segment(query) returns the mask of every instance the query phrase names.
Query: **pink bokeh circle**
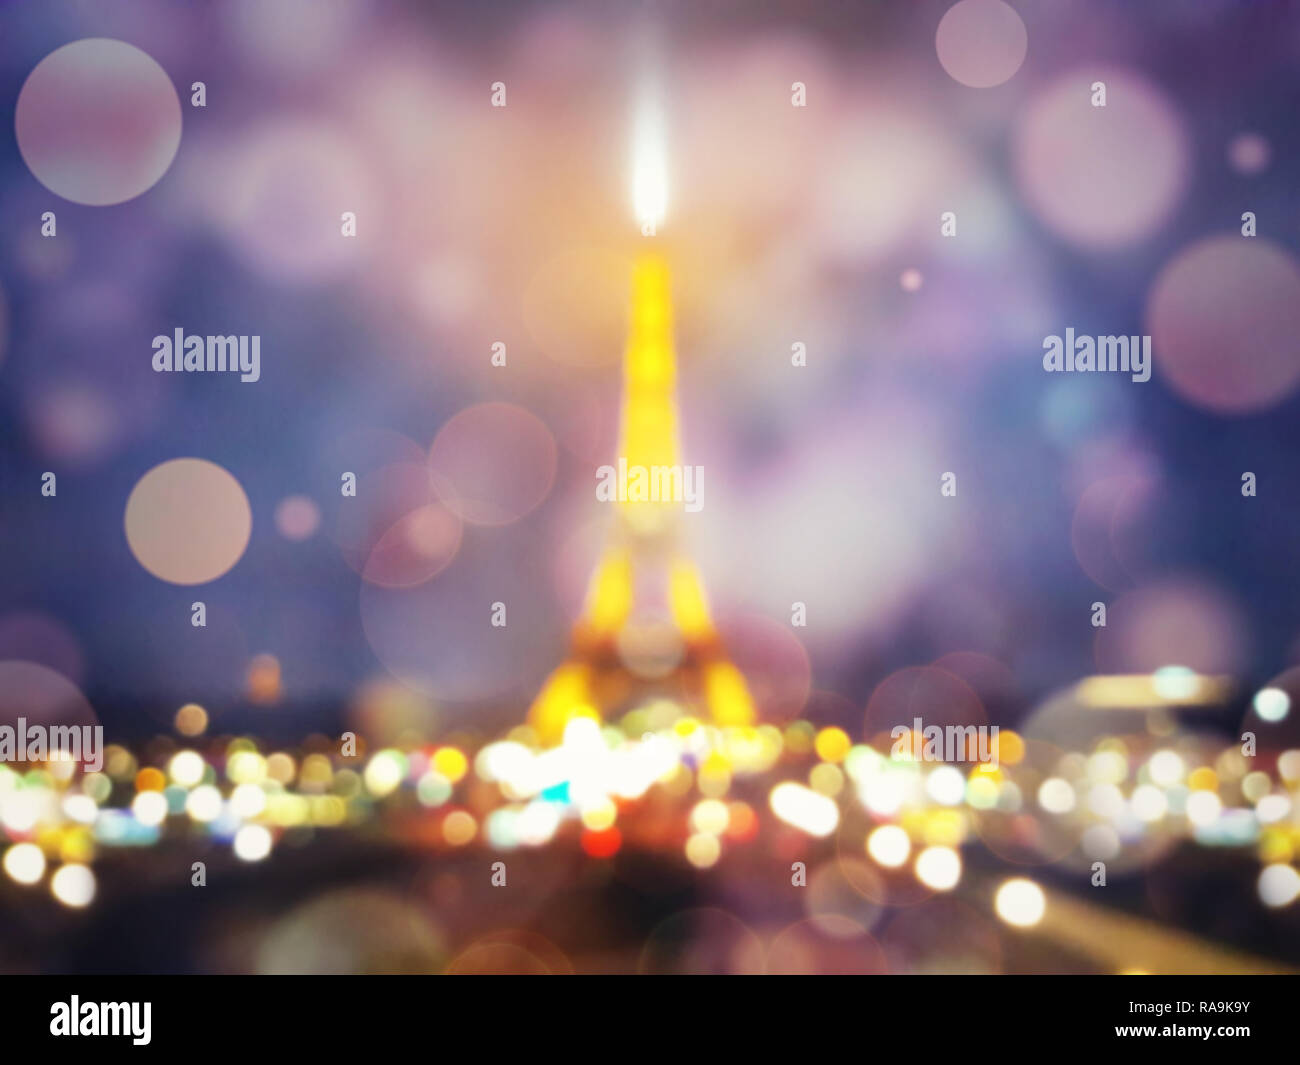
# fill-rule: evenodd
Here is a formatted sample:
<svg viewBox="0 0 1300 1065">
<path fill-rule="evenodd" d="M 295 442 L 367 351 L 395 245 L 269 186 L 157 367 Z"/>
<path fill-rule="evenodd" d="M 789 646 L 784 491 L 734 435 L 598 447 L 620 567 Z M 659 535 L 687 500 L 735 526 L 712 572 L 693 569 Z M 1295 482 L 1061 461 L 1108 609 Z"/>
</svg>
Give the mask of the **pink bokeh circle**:
<svg viewBox="0 0 1300 1065">
<path fill-rule="evenodd" d="M 1074 245 L 1105 251 L 1134 243 L 1153 233 L 1170 215 L 1184 191 L 1190 167 L 1190 151 L 1181 119 L 1162 91 L 1138 75 L 1121 70 L 1101 68 L 1074 72 L 1057 80 L 1036 98 L 1019 124 L 1015 135 L 1014 156 L 1017 178 L 1028 206 L 1050 229 Z M 1094 106 L 1092 85 L 1105 84 L 1106 106 Z"/>
<path fill-rule="evenodd" d="M 106 38 L 89 38 L 68 43 L 47 55 L 27 77 L 16 103 L 15 130 L 20 152 L 30 171 L 47 189 L 68 200 L 90 206 L 112 205 L 133 199 L 152 187 L 168 171 L 179 147 L 182 122 L 180 102 L 172 82 L 158 63 L 145 52 L 123 41 Z"/>
<path fill-rule="evenodd" d="M 937 28 L 935 42 L 937 56 L 945 71 L 957 82 L 972 88 L 994 87 L 1008 81 L 1023 64 L 1028 49 L 1028 36 L 1024 23 L 1016 11 L 1001 0 L 960 0 L 945 13 Z"/>
<path fill-rule="evenodd" d="M 1200 240 L 1178 254 L 1157 276 L 1147 300 L 1147 327 L 1152 339 L 1154 363 L 1162 378 L 1181 396 L 1200 408 L 1237 415 L 1269 408 L 1288 398 L 1300 383 L 1300 349 L 1294 340 L 1300 333 L 1300 266 L 1291 254 L 1265 239 L 1223 235 Z"/>
<path fill-rule="evenodd" d="M 430 449 L 429 463 L 447 506 L 466 522 L 481 525 L 502 525 L 514 522 L 537 507 L 550 492 L 556 475 L 558 451 L 553 435 L 544 423 L 522 407 L 502 402 L 489 402 L 470 407 L 453 416 L 438 433 Z"/>
</svg>

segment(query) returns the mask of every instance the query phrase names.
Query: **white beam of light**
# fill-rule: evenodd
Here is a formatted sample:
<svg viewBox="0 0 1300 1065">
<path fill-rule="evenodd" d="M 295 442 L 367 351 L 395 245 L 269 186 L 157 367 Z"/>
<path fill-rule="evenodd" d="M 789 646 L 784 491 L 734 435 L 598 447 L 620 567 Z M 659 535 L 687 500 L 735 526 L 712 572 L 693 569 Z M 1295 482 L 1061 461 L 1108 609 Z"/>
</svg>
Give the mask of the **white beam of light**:
<svg viewBox="0 0 1300 1065">
<path fill-rule="evenodd" d="M 657 93 L 650 89 L 644 89 L 639 95 L 634 124 L 632 163 L 632 192 L 635 215 L 645 235 L 653 235 L 662 223 L 666 214 L 668 191 L 668 177 L 665 124 L 662 105 Z"/>
</svg>

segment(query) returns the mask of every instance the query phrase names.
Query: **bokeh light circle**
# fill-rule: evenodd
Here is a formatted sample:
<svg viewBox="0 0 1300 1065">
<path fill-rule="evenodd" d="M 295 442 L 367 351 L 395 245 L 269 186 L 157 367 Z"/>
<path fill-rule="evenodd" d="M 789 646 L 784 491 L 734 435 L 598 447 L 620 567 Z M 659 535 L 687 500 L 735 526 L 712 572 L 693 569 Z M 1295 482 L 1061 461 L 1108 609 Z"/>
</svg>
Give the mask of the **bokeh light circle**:
<svg viewBox="0 0 1300 1065">
<path fill-rule="evenodd" d="M 1134 73 L 1100 67 L 1094 71 L 1076 71 L 1058 80 L 1034 101 L 1015 132 L 1015 163 L 1019 183 L 1030 208 L 1050 229 L 1073 244 L 1092 249 L 1110 249 L 1131 244 L 1149 235 L 1168 217 L 1183 192 L 1187 178 L 1190 152 L 1181 120 L 1162 92 Z M 1106 84 L 1107 105 L 1093 107 L 1090 86 L 1098 81 Z"/>
<path fill-rule="evenodd" d="M 1238 173 L 1248 176 L 1258 174 L 1268 167 L 1272 154 L 1271 146 L 1267 139 L 1255 132 L 1245 132 L 1235 136 L 1229 143 L 1227 154 L 1230 165 Z"/>
<path fill-rule="evenodd" d="M 995 907 L 999 916 L 1009 924 L 1019 927 L 1032 927 L 1040 921 L 1046 909 L 1046 897 L 1038 884 L 1031 880 L 1019 876 L 1003 881 L 995 896 Z"/>
<path fill-rule="evenodd" d="M 16 727 L 20 717 L 30 724 L 43 726 L 93 727 L 99 723 L 97 715 L 79 688 L 64 676 L 42 665 L 20 660 L 0 661 L 0 726 Z"/>
<path fill-rule="evenodd" d="M 154 576 L 174 584 L 191 585 L 212 581 L 229 571 L 241 559 L 251 536 L 252 517 L 249 501 L 238 481 L 225 469 L 209 461 L 190 457 L 167 461 L 153 468 L 140 479 L 128 498 L 125 514 L 126 539 L 136 560 Z"/>
<path fill-rule="evenodd" d="M 430 449 L 429 463 L 449 507 L 464 520 L 478 525 L 504 525 L 519 519 L 539 505 L 550 491 L 556 474 L 558 450 L 553 435 L 542 421 L 521 407 L 500 401 L 471 406 L 451 418 L 439 431 Z"/>
<path fill-rule="evenodd" d="M 429 470 L 422 461 L 398 461 L 373 469 L 356 471 L 358 478 L 357 495 L 346 499 L 338 510 L 334 536 L 347 563 L 360 574 L 380 584 L 397 586 L 420 583 L 449 560 L 450 554 L 439 565 L 426 566 L 419 558 L 431 552 L 415 550 L 418 541 L 393 532 L 409 516 L 426 508 L 438 506 L 438 496 Z M 451 555 L 459 541 L 458 534 L 455 543 L 449 545 Z M 410 575 L 411 579 L 396 579 L 403 573 Z M 404 543 L 409 543 L 410 550 L 401 550 Z M 420 570 L 426 570 L 424 578 L 417 576 Z M 384 551 L 378 551 L 386 537 Z"/>
<path fill-rule="evenodd" d="M 0 616 L 0 660 L 20 659 L 48 667 L 78 684 L 84 678 L 85 658 L 80 642 L 73 632 L 56 619 L 41 612 L 31 611 L 14 611 Z"/>
<path fill-rule="evenodd" d="M 1300 747 L 1300 667 L 1291 667 L 1274 677 L 1255 692 L 1237 730 L 1237 734 L 1251 733 L 1257 737 L 1259 748 L 1274 753 L 1290 748 Z"/>
<path fill-rule="evenodd" d="M 109 38 L 89 38 L 65 44 L 45 57 L 27 77 L 17 100 L 15 126 L 19 150 L 31 173 L 50 191 L 75 203 L 99 207 L 125 202 L 147 191 L 167 172 L 179 147 L 182 123 L 180 102 L 170 78 L 153 58 L 133 45 Z"/>
<path fill-rule="evenodd" d="M 1024 23 L 1016 11 L 1001 0 L 960 0 L 945 13 L 936 30 L 935 45 L 939 61 L 947 73 L 960 84 L 975 88 L 987 88 L 1005 83 L 1021 68 L 1027 52 L 1028 36 Z"/>
<path fill-rule="evenodd" d="M 275 509 L 274 519 L 277 530 L 285 539 L 295 542 L 303 541 L 313 536 L 319 527 L 321 517 L 319 507 L 311 498 L 301 495 L 290 495 L 281 500 Z"/>
<path fill-rule="evenodd" d="M 1152 337 L 1154 363 L 1162 378 L 1185 399 L 1202 408 L 1223 413 L 1240 414 L 1268 408 L 1286 399 L 1300 383 L 1300 350 L 1294 339 L 1300 332 L 1300 266 L 1291 254 L 1265 239 L 1223 235 L 1201 240 L 1178 254 L 1157 276 L 1147 301 L 1147 327 Z"/>
<path fill-rule="evenodd" d="M 1143 586 L 1113 601 L 1108 608 L 1107 625 L 1097 630 L 1094 647 L 1098 669 L 1105 673 L 1143 673 L 1174 664 L 1207 673 L 1236 673 L 1247 660 L 1248 630 L 1243 610 L 1227 592 L 1199 578 L 1172 578 Z"/>
<path fill-rule="evenodd" d="M 934 725 L 945 729 L 950 726 L 987 726 L 987 716 L 979 697 L 967 682 L 945 669 L 928 666 L 904 668 L 889 675 L 873 691 L 865 711 L 863 736 L 869 743 L 885 738 L 887 752 L 891 731 L 898 727 L 912 729 L 916 719 L 921 719 L 923 729 Z"/>
<path fill-rule="evenodd" d="M 386 587 L 408 587 L 422 583 L 437 574 L 451 562 L 460 547 L 463 526 L 457 516 L 439 503 L 430 503 L 418 507 L 400 517 L 381 535 L 368 556 L 362 574 L 366 581 Z"/>
<path fill-rule="evenodd" d="M 52 894 L 63 904 L 72 908 L 81 908 L 87 906 L 93 901 L 96 891 L 96 881 L 93 871 L 86 865 L 79 863 L 71 863 L 63 866 L 52 876 L 51 887 Z"/>
</svg>

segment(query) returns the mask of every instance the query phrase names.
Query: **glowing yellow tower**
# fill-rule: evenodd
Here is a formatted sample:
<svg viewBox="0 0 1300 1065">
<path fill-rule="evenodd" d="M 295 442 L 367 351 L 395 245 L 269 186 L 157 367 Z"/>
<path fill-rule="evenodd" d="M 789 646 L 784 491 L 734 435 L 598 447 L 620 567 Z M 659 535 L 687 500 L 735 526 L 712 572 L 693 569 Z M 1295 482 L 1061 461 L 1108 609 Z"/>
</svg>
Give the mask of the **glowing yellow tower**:
<svg viewBox="0 0 1300 1065">
<path fill-rule="evenodd" d="M 570 656 L 549 678 L 531 707 L 530 721 L 544 744 L 559 743 L 569 720 L 632 709 L 639 699 L 665 697 L 678 701 L 686 711 L 703 710 L 719 725 L 746 725 L 754 720 L 753 702 L 742 674 L 728 658 L 713 624 L 698 570 L 680 551 L 678 527 L 683 509 L 681 501 L 619 499 L 611 538 L 592 576 L 582 616 L 575 625 Z M 634 265 L 628 339 L 625 353 L 619 460 L 629 470 L 680 469 L 670 273 L 661 256 L 646 253 Z"/>
</svg>

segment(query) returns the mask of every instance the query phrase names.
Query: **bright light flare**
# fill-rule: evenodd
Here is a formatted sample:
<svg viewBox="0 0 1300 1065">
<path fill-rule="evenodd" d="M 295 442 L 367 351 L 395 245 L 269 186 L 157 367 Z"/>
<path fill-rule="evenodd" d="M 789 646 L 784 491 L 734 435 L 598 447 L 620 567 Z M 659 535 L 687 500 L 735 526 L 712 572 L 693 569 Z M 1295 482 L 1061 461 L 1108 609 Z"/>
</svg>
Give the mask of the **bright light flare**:
<svg viewBox="0 0 1300 1065">
<path fill-rule="evenodd" d="M 918 856 L 915 865 L 915 871 L 919 880 L 927 886 L 937 891 L 951 890 L 960 880 L 962 869 L 961 859 L 957 852 L 951 848 L 942 846 L 926 847 Z"/>
<path fill-rule="evenodd" d="M 641 92 L 635 117 L 632 153 L 632 193 L 635 215 L 645 235 L 652 235 L 662 223 L 666 214 L 668 193 L 668 177 L 665 126 L 662 104 L 656 92 L 646 89 Z"/>
<path fill-rule="evenodd" d="M 899 868 L 906 862 L 911 852 L 911 841 L 906 831 L 899 826 L 886 824 L 875 828 L 868 836 L 866 842 L 867 853 L 879 864 L 888 868 Z"/>
<path fill-rule="evenodd" d="M 995 909 L 1000 918 L 1011 925 L 1024 928 L 1032 927 L 1040 922 L 1046 910 L 1046 898 L 1041 888 L 1031 880 L 1017 877 L 1007 880 L 998 888 L 995 898 Z"/>
<path fill-rule="evenodd" d="M 1289 905 L 1300 897 L 1300 874 L 1291 866 L 1281 863 L 1275 863 L 1265 867 L 1260 874 L 1257 885 L 1260 898 L 1268 907 L 1277 908 Z"/>
<path fill-rule="evenodd" d="M 89 905 L 94 898 L 96 890 L 96 880 L 92 871 L 88 866 L 77 863 L 71 863 L 63 866 L 55 873 L 51 881 L 51 892 L 58 901 L 71 908 L 82 908 Z"/>
<path fill-rule="evenodd" d="M 36 884 L 43 876 L 46 868 L 45 855 L 35 843 L 26 842 L 13 844 L 4 854 L 3 865 L 5 871 L 15 882 L 26 885 Z"/>
<path fill-rule="evenodd" d="M 773 789 L 769 797 L 770 806 L 774 814 L 781 820 L 812 836 L 825 837 L 831 834 L 839 823 L 839 808 L 833 800 L 794 782 L 782 782 Z"/>
</svg>

